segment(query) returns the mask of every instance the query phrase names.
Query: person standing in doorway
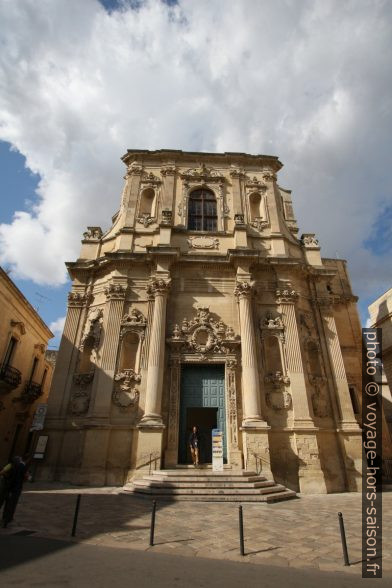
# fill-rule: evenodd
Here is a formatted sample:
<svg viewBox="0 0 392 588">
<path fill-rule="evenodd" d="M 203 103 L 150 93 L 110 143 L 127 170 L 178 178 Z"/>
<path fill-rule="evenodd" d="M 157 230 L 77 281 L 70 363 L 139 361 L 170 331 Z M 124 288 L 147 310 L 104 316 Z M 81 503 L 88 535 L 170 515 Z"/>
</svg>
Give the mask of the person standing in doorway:
<svg viewBox="0 0 392 588">
<path fill-rule="evenodd" d="M 192 428 L 192 431 L 189 438 L 189 445 L 190 447 L 193 464 L 197 468 L 199 464 L 200 444 L 200 437 L 199 433 L 198 428 L 195 424 Z"/>
</svg>

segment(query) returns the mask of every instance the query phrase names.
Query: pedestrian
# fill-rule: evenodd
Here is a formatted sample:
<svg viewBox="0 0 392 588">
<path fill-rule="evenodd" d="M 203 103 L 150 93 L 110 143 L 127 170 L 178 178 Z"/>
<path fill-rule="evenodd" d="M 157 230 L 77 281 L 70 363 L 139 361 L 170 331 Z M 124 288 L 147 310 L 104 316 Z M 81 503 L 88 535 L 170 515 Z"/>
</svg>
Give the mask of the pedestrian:
<svg viewBox="0 0 392 588">
<path fill-rule="evenodd" d="M 198 467 L 199 463 L 200 441 L 200 437 L 198 428 L 195 424 L 192 428 L 192 431 L 189 437 L 189 445 L 190 447 L 193 464 L 196 467 Z"/>
<path fill-rule="evenodd" d="M 24 482 L 26 478 L 27 470 L 28 456 L 22 459 L 20 456 L 14 456 L 9 464 L 6 465 L 0 473 L 0 475 L 6 479 L 5 502 L 3 510 L 2 523 L 3 528 L 6 528 L 9 523 L 13 520 L 14 515 L 23 487 Z"/>
</svg>

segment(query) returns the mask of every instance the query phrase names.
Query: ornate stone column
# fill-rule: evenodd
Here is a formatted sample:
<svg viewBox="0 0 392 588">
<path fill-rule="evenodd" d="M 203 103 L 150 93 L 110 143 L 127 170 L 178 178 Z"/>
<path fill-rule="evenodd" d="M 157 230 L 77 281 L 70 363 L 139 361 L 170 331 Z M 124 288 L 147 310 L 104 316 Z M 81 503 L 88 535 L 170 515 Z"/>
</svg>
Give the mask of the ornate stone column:
<svg viewBox="0 0 392 588">
<path fill-rule="evenodd" d="M 164 364 L 166 313 L 167 296 L 170 286 L 170 280 L 156 279 L 151 282 L 148 287 L 148 292 L 154 296 L 155 300 L 152 322 L 150 337 L 145 405 L 145 413 L 140 423 L 142 425 L 163 427 L 161 412 L 163 375 Z"/>
<path fill-rule="evenodd" d="M 228 358 L 225 363 L 226 367 L 226 391 L 228 420 L 228 444 L 229 462 L 232 467 L 236 469 L 242 469 L 242 456 L 239 447 L 238 413 L 236 383 L 237 360 L 233 358 Z"/>
<path fill-rule="evenodd" d="M 305 370 L 301 350 L 300 341 L 295 310 L 295 303 L 298 297 L 298 293 L 290 288 L 285 289 L 278 289 L 276 292 L 276 302 L 280 305 L 285 329 L 287 368 L 290 379 L 291 387 L 295 428 L 314 428 L 314 424 L 311 415 L 309 406 L 310 398 L 307 381 L 305 377 Z"/>
<path fill-rule="evenodd" d="M 172 467 L 178 464 L 178 447 L 179 425 L 179 411 L 180 389 L 180 385 L 181 365 L 179 356 L 172 356 L 170 364 L 170 388 L 169 411 L 168 428 L 167 449 L 165 453 L 165 463 L 166 467 Z"/>
<path fill-rule="evenodd" d="M 234 293 L 239 302 L 241 343 L 242 377 L 243 419 L 242 426 L 244 446 L 244 460 L 246 469 L 257 469 L 261 463 L 262 472 L 266 477 L 271 478 L 268 432 L 270 428 L 262 418 L 260 411 L 260 398 L 259 375 L 257 362 L 255 332 L 252 314 L 251 298 L 252 288 L 248 281 L 238 281 Z"/>
</svg>

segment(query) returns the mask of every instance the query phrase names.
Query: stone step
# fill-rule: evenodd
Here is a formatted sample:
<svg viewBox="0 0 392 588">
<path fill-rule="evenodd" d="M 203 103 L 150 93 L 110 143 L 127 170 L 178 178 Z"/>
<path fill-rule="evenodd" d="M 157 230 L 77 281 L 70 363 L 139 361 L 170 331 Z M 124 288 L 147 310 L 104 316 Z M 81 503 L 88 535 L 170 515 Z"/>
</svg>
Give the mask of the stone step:
<svg viewBox="0 0 392 588">
<path fill-rule="evenodd" d="M 136 487 L 167 488 L 192 488 L 196 489 L 207 488 L 213 488 L 217 489 L 222 488 L 234 488 L 238 489 L 247 488 L 259 488 L 275 486 L 275 482 L 266 480 L 247 483 L 248 482 L 226 481 L 214 481 L 207 483 L 204 481 L 185 481 L 169 482 L 162 480 L 163 481 L 147 479 L 141 479 L 139 480 L 134 480 L 133 485 Z"/>
<path fill-rule="evenodd" d="M 240 470 L 229 472 L 225 471 L 219 472 L 213 472 L 212 469 L 208 469 L 196 468 L 192 466 L 191 468 L 182 470 L 178 469 L 166 470 L 153 470 L 150 475 L 155 475 L 159 476 L 163 475 L 171 477 L 194 476 L 209 476 L 226 477 L 224 476 L 233 477 L 246 477 L 259 475 L 255 471 Z"/>
<path fill-rule="evenodd" d="M 272 503 L 295 498 L 297 497 L 296 493 L 291 490 L 287 490 L 269 494 L 244 496 L 243 494 L 233 495 L 218 494 L 206 495 L 197 495 L 199 496 L 181 494 L 173 495 L 164 494 L 162 495 L 158 493 L 150 494 L 136 492 L 132 489 L 123 488 L 123 492 L 133 494 L 142 499 L 151 499 L 152 496 L 158 500 L 176 502 L 182 501 L 203 502 L 239 502 L 243 503 L 250 502 L 259 502 Z"/>
<path fill-rule="evenodd" d="M 229 476 L 180 476 L 161 476 L 158 475 L 154 476 L 145 476 L 141 479 L 169 483 L 179 483 L 186 482 L 198 484 L 214 483 L 218 484 L 228 482 L 244 484 L 267 481 L 266 477 L 258 476 L 239 477 Z"/>
<path fill-rule="evenodd" d="M 270 493 L 274 493 L 286 490 L 284 486 L 278 484 L 274 484 L 265 488 L 224 488 L 220 487 L 219 489 L 209 487 L 199 488 L 165 487 L 155 488 L 150 486 L 142 487 L 144 486 L 134 487 L 136 491 L 141 493 L 169 495 L 185 494 L 198 496 L 199 495 L 212 495 L 216 494 L 235 495 L 240 495 L 244 496 L 251 495 L 258 495 Z"/>
</svg>

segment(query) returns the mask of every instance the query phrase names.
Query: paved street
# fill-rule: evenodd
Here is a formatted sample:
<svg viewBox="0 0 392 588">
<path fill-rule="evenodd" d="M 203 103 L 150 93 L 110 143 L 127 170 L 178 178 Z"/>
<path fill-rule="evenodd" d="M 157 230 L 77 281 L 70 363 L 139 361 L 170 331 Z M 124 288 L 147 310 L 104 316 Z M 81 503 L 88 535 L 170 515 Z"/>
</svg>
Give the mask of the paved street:
<svg viewBox="0 0 392 588">
<path fill-rule="evenodd" d="M 239 562 L 253 570 L 255 564 L 262 564 L 263 578 L 267 565 L 286 572 L 290 578 L 299 577 L 296 572 L 339 572 L 346 578 L 358 579 L 361 575 L 361 496 L 356 494 L 304 496 L 298 499 L 275 504 L 243 504 L 244 511 L 245 543 L 246 557 L 240 557 L 238 534 L 238 505 L 225 503 L 197 503 L 183 502 L 158 504 L 154 548 L 148 546 L 151 505 L 151 500 L 124 494 L 113 488 L 83 489 L 57 484 L 44 485 L 27 484 L 16 514 L 16 521 L 9 528 L 0 532 L 0 540 L 17 541 L 29 541 L 28 545 L 33 545 L 42 538 L 68 541 L 56 553 L 56 557 L 69 552 L 78 553 L 81 547 L 100 547 L 109 549 L 105 554 L 123 552 L 126 560 L 137 561 L 155 554 L 186 557 L 186 567 L 192 561 L 198 570 L 205 570 L 205 557 L 215 566 L 214 560 L 225 560 L 225 571 L 228 561 Z M 392 493 L 385 493 L 383 499 L 383 558 L 384 576 L 392 576 L 392 524 L 390 515 L 392 504 Z M 350 560 L 352 564 L 349 568 L 343 567 L 337 514 L 340 509 L 344 515 Z M 79 519 L 75 541 L 70 536 L 77 492 L 82 493 Z M 28 563 L 13 570 L 16 578 L 28 574 Z M 88 551 L 91 558 L 100 551 Z M 167 559 L 151 560 L 155 563 Z"/>
<path fill-rule="evenodd" d="M 340 588 L 358 588 L 358 578 L 349 574 L 325 572 L 315 569 L 294 569 L 278 566 L 249 564 L 227 561 L 223 563 L 218 560 L 159 553 L 145 552 L 61 541 L 36 537 L 0 536 L 1 566 L 2 570 L 0 577 L 2 588 L 10 588 L 15 586 L 48 588 L 55 587 L 83 587 L 91 585 L 95 588 L 113 588 L 128 586 L 139 588 L 150 588 L 154 586 L 161 588 L 201 588 L 205 587 L 222 588 L 246 588 L 250 587 L 275 588 L 280 585 L 289 588 L 329 588 L 332 583 Z M 362 580 L 360 586 L 390 586 L 390 578 L 383 578 L 375 583 L 371 580 Z"/>
</svg>

